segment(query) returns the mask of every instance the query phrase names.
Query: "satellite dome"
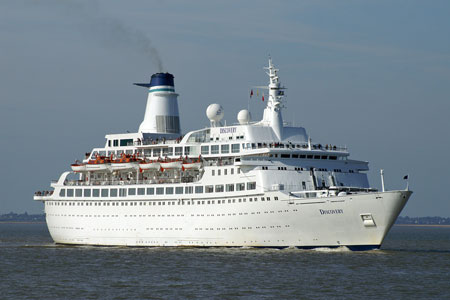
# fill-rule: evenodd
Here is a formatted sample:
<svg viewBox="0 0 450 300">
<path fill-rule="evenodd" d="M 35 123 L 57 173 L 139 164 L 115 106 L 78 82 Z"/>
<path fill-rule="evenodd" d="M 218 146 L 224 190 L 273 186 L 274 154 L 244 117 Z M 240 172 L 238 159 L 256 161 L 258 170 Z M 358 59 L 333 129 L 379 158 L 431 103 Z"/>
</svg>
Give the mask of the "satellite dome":
<svg viewBox="0 0 450 300">
<path fill-rule="evenodd" d="M 220 122 L 224 115 L 224 111 L 221 105 L 219 104 L 210 104 L 207 109 L 206 112 L 206 114 L 208 118 L 211 122 Z"/>
<path fill-rule="evenodd" d="M 239 122 L 241 125 L 245 125 L 249 123 L 251 120 L 251 116 L 250 112 L 246 109 L 242 110 L 238 113 L 237 118 Z"/>
</svg>

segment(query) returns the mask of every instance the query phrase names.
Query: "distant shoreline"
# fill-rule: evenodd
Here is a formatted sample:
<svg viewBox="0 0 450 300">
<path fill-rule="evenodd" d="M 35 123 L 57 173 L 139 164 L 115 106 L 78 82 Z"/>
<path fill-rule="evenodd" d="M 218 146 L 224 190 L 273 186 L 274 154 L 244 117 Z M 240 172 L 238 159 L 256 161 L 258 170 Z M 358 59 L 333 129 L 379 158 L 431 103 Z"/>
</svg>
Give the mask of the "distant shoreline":
<svg viewBox="0 0 450 300">
<path fill-rule="evenodd" d="M 47 222 L 43 221 L 0 221 L 0 224 L 44 224 Z"/>
<path fill-rule="evenodd" d="M 394 224 L 394 226 L 398 226 L 415 227 L 450 227 L 450 225 L 431 224 Z"/>
</svg>

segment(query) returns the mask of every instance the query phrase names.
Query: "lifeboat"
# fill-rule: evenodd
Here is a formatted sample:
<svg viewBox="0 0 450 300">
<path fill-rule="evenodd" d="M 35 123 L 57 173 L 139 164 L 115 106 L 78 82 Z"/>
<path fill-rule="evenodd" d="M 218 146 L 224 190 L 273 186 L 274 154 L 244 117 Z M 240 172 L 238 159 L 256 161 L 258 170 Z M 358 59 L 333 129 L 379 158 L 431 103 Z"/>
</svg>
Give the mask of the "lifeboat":
<svg viewBox="0 0 450 300">
<path fill-rule="evenodd" d="M 85 165 L 87 171 L 109 171 L 110 169 L 110 161 L 108 158 L 101 156 L 97 156 L 95 160 L 89 160 L 87 164 Z"/>
<path fill-rule="evenodd" d="M 160 162 L 160 167 L 164 169 L 181 169 L 182 167 L 182 161 L 178 160 L 165 160 L 167 161 Z"/>
<path fill-rule="evenodd" d="M 120 159 L 112 160 L 111 163 L 111 169 L 114 171 L 127 170 L 134 169 L 138 169 L 139 161 L 135 156 L 127 155 L 123 154 L 121 158 Z"/>
<path fill-rule="evenodd" d="M 187 158 L 187 155 L 186 158 L 183 162 L 182 167 L 183 170 L 199 170 L 202 166 L 201 156 L 200 155 L 196 161 L 192 161 Z"/>
<path fill-rule="evenodd" d="M 139 164 L 139 168 L 142 170 L 155 170 L 153 169 L 159 170 L 161 166 L 159 161 L 150 161 L 146 162 L 140 162 Z"/>
<path fill-rule="evenodd" d="M 71 164 L 71 167 L 74 172 L 82 172 L 86 171 L 86 164 L 82 163 L 81 163 L 77 161 L 73 164 Z"/>
<path fill-rule="evenodd" d="M 189 169 L 193 170 L 197 170 L 201 168 L 202 167 L 202 163 L 200 162 L 186 162 L 188 163 L 183 163 L 182 165 L 183 169 L 189 170 Z"/>
</svg>

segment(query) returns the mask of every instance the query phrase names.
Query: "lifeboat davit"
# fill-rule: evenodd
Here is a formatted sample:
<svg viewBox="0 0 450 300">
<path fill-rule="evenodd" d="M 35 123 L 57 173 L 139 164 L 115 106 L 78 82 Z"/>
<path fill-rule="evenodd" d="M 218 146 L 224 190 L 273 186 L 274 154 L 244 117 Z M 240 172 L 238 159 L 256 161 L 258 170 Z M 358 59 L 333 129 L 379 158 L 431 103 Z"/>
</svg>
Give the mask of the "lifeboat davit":
<svg viewBox="0 0 450 300">
<path fill-rule="evenodd" d="M 75 164 L 71 164 L 71 167 L 74 172 L 82 172 L 86 171 L 86 164 L 82 163 L 73 163 Z"/>
</svg>

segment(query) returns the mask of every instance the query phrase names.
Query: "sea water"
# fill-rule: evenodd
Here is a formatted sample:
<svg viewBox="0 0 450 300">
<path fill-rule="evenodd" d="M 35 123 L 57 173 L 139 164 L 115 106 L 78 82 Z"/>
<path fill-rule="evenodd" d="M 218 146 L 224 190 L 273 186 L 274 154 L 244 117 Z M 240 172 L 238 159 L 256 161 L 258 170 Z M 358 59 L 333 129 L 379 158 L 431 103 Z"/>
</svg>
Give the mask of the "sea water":
<svg viewBox="0 0 450 300">
<path fill-rule="evenodd" d="M 53 244 L 45 224 L 0 224 L 0 299 L 201 299 L 408 299 L 450 299 L 450 227 L 412 227 L 394 226 L 380 250 L 353 252 L 344 247 L 335 249 L 321 248 L 313 250 L 302 250 L 291 248 L 281 250 L 245 248 L 139 248 L 117 247 L 65 246 Z"/>
</svg>

